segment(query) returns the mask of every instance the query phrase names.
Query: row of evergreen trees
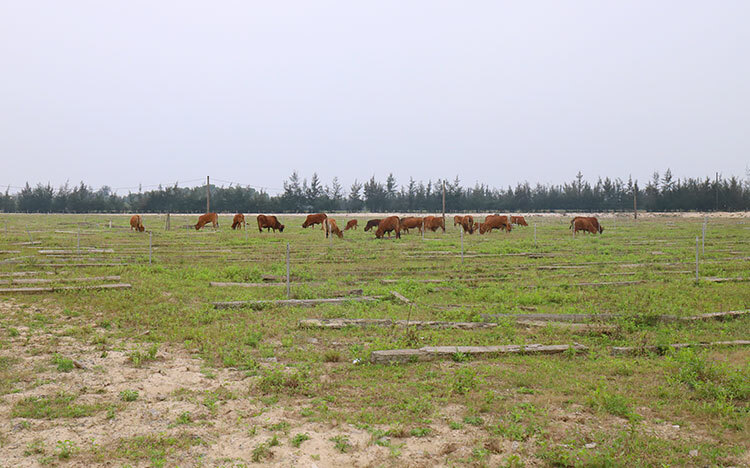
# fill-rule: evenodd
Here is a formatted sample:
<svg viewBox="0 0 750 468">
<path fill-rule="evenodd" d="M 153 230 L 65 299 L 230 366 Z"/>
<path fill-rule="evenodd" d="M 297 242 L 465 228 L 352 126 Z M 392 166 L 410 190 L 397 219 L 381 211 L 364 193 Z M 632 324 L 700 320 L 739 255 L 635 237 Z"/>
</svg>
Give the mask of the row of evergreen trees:
<svg viewBox="0 0 750 468">
<path fill-rule="evenodd" d="M 335 177 L 330 185 L 324 186 L 316 173 L 310 180 L 301 180 L 296 171 L 284 183 L 284 191 L 272 197 L 264 191 L 242 186 L 210 187 L 212 212 L 315 212 L 322 211 L 423 212 L 440 212 L 442 205 L 442 187 L 444 182 L 446 209 L 451 212 L 475 211 L 524 212 L 557 210 L 582 211 L 629 211 L 633 209 L 633 199 L 636 194 L 639 209 L 652 211 L 709 210 L 741 211 L 750 210 L 750 176 L 744 182 L 736 177 L 717 181 L 710 179 L 675 179 L 668 169 L 662 176 L 656 172 L 642 189 L 637 181 L 605 178 L 592 183 L 584 180 L 580 171 L 572 182 L 555 185 L 530 185 L 527 181 L 505 189 L 478 184 L 473 187 L 462 187 L 459 179 L 418 182 L 412 179 L 400 187 L 391 173 L 383 183 L 373 177 L 363 182 L 355 181 L 347 192 Z M 187 188 L 173 186 L 119 196 L 107 186 L 94 190 L 82 182 L 71 189 L 67 184 L 57 189 L 49 185 L 26 186 L 17 193 L 0 195 L 0 212 L 204 212 L 206 205 L 206 186 Z"/>
</svg>

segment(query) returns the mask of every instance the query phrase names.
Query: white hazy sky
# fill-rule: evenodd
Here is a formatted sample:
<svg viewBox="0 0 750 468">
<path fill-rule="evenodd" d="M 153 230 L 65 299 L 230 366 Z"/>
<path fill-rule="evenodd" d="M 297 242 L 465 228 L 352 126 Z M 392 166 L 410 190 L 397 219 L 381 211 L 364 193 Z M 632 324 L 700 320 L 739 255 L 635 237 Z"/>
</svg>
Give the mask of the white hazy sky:
<svg viewBox="0 0 750 468">
<path fill-rule="evenodd" d="M 4 1 L 0 2 L 0 184 L 86 182 L 94 186 L 128 187 L 189 180 L 206 176 L 277 189 L 294 169 L 308 179 L 316 171 L 327 184 L 336 174 L 346 186 L 373 175 L 382 180 L 392 171 L 399 182 L 458 176 L 467 186 L 479 182 L 501 187 L 521 181 L 557 183 L 571 180 L 580 169 L 590 181 L 598 176 L 650 178 L 652 172 L 670 167 L 676 176 L 744 175 L 750 158 L 750 2 L 725 0 L 718 2 L 681 0 L 585 1 L 281 1 Z"/>
</svg>

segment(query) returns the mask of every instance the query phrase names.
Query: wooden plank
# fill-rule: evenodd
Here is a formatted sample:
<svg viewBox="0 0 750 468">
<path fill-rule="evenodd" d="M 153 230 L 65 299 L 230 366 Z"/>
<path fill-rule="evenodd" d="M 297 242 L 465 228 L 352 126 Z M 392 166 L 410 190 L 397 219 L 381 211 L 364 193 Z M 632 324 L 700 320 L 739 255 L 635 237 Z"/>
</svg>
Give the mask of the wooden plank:
<svg viewBox="0 0 750 468">
<path fill-rule="evenodd" d="M 213 306 L 218 309 L 272 305 L 281 306 L 312 306 L 320 304 L 334 304 L 350 302 L 368 302 L 380 300 L 381 296 L 360 296 L 358 297 L 328 298 L 312 299 L 296 299 L 274 300 L 258 300 L 242 301 L 214 302 Z"/>
<path fill-rule="evenodd" d="M 122 278 L 118 275 L 112 276 L 101 276 L 93 277 L 71 278 L 60 277 L 52 279 L 32 278 L 19 278 L 8 280 L 0 280 L 0 284 L 45 284 L 57 282 L 82 282 L 105 281 L 118 281 Z"/>
<path fill-rule="evenodd" d="M 625 285 L 641 284 L 647 282 L 644 280 L 634 280 L 632 281 L 617 281 L 595 282 L 583 282 L 574 284 L 577 286 L 606 286 L 610 285 L 614 286 Z"/>
<path fill-rule="evenodd" d="M 748 278 L 741 277 L 731 278 L 709 277 L 705 277 L 707 278 L 700 278 L 705 281 L 717 283 L 728 282 L 739 282 L 750 281 L 750 277 Z"/>
<path fill-rule="evenodd" d="M 115 283 L 111 284 L 106 284 L 86 286 L 68 286 L 46 287 L 35 287 L 13 288 L 0 288 L 0 294 L 10 294 L 14 293 L 29 294 L 48 293 L 53 292 L 87 290 L 103 290 L 128 289 L 132 287 L 130 284 L 124 283 Z"/>
<path fill-rule="evenodd" d="M 606 313 L 602 314 L 482 314 L 483 320 L 504 319 L 509 319 L 525 321 L 542 321 L 563 322 L 582 323 L 602 321 L 611 321 L 619 319 L 629 318 L 638 319 L 638 315 L 613 314 Z M 691 316 L 658 315 L 652 316 L 645 315 L 643 318 L 652 318 L 658 321 L 667 322 L 689 322 L 707 320 L 719 320 L 735 318 L 750 315 L 750 309 L 745 310 L 727 311 L 708 313 Z"/>
<path fill-rule="evenodd" d="M 564 322 L 547 321 L 525 320 L 517 320 L 517 324 L 519 325 L 536 328 L 545 328 L 550 327 L 575 333 L 599 333 L 606 334 L 615 332 L 618 328 L 614 325 L 598 323 L 586 323 Z"/>
<path fill-rule="evenodd" d="M 457 355 L 462 355 L 480 358 L 522 354 L 557 354 L 567 352 L 580 352 L 587 351 L 587 347 L 579 344 L 569 345 L 552 345 L 531 344 L 527 345 L 475 346 L 449 346 L 425 347 L 418 349 L 408 349 L 373 351 L 370 358 L 373 363 L 406 363 L 410 362 L 453 358 Z"/>
<path fill-rule="evenodd" d="M 88 248 L 81 248 L 80 252 L 75 249 L 71 250 L 61 249 L 46 249 L 38 250 L 38 254 L 48 255 L 71 254 L 85 253 L 83 254 L 92 253 L 114 253 L 114 249 Z"/>
<path fill-rule="evenodd" d="M 458 322 L 436 321 L 416 321 L 381 319 L 351 319 L 336 318 L 332 319 L 303 319 L 298 322 L 298 327 L 304 328 L 342 329 L 348 327 L 391 327 L 396 326 L 401 327 L 412 326 L 419 329 L 455 329 L 470 330 L 494 328 L 498 324 L 489 322 Z"/>
<path fill-rule="evenodd" d="M 411 304 L 411 301 L 396 291 L 390 291 L 391 294 L 402 302 L 406 304 Z"/>
<path fill-rule="evenodd" d="M 51 267 L 99 267 L 122 266 L 126 266 L 131 264 L 129 263 L 41 263 L 40 266 Z"/>
<path fill-rule="evenodd" d="M 246 288 L 267 287 L 282 286 L 286 286 L 286 283 L 282 282 L 278 282 L 272 283 L 271 282 L 255 283 L 229 282 L 211 282 L 208 284 L 212 287 L 239 287 Z M 326 284 L 323 282 L 297 282 L 295 283 L 291 283 L 292 286 L 299 285 L 317 285 Z"/>
<path fill-rule="evenodd" d="M 723 347 L 746 346 L 750 346 L 750 340 L 737 340 L 733 341 L 722 341 L 702 343 L 680 343 L 661 346 L 655 346 L 651 345 L 647 346 L 623 347 L 613 347 L 610 352 L 614 355 L 640 355 L 648 353 L 664 354 L 669 350 L 675 350 L 694 347 Z"/>
</svg>

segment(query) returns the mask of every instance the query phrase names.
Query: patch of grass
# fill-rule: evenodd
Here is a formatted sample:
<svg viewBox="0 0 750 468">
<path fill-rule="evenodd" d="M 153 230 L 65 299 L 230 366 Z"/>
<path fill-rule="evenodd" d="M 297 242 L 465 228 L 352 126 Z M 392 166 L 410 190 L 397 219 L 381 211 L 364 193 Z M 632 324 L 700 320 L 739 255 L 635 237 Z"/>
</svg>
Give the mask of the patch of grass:
<svg viewBox="0 0 750 468">
<path fill-rule="evenodd" d="M 344 435 L 338 435 L 328 439 L 333 442 L 334 442 L 334 446 L 339 452 L 344 453 L 351 449 L 351 445 L 348 436 Z"/>
<path fill-rule="evenodd" d="M 139 396 L 139 392 L 135 390 L 127 389 L 120 392 L 119 396 L 122 401 L 128 402 L 132 402 L 137 400 Z"/>
<path fill-rule="evenodd" d="M 100 462 L 116 459 L 125 459 L 131 461 L 137 461 L 150 460 L 153 466 L 164 466 L 168 457 L 176 451 L 203 444 L 205 443 L 200 437 L 185 433 L 175 435 L 157 434 L 151 434 L 120 439 L 98 453 L 96 460 Z"/>
<path fill-rule="evenodd" d="M 79 450 L 77 446 L 73 441 L 67 440 L 58 441 L 56 445 L 57 455 L 60 460 L 66 460 L 70 458 L 75 453 Z"/>
<path fill-rule="evenodd" d="M 427 427 L 422 427 L 424 428 L 415 428 L 410 431 L 410 435 L 413 437 L 425 437 L 431 434 L 432 430 L 431 429 Z"/>
<path fill-rule="evenodd" d="M 453 376 L 452 383 L 452 391 L 456 394 L 463 395 L 476 388 L 479 384 L 476 369 L 468 367 L 463 367 L 456 370 Z"/>
<path fill-rule="evenodd" d="M 141 349 L 132 350 L 128 354 L 128 360 L 132 363 L 134 367 L 140 367 L 147 363 L 155 360 L 158 352 L 158 343 L 154 343 L 145 350 Z"/>
<path fill-rule="evenodd" d="M 63 357 L 55 352 L 52 359 L 52 364 L 56 366 L 58 371 L 63 372 L 68 372 L 72 371 L 75 367 L 72 359 Z"/>
<path fill-rule="evenodd" d="M 46 419 L 69 418 L 76 418 L 88 416 L 94 414 L 102 409 L 101 405 L 80 405 L 74 404 L 76 396 L 61 392 L 54 396 L 28 397 L 21 400 L 16 403 L 11 412 L 12 417 L 17 418 Z"/>
<path fill-rule="evenodd" d="M 258 384 L 258 388 L 265 394 L 275 394 L 279 393 L 283 394 L 292 395 L 308 394 L 311 389 L 311 379 L 309 374 L 303 370 L 299 370 L 295 372 L 286 372 L 280 368 L 276 368 L 265 371 Z"/>
<path fill-rule="evenodd" d="M 310 439 L 310 438 L 309 434 L 305 433 L 297 433 L 291 440 L 291 445 L 296 448 L 299 448 L 303 442 Z"/>
<path fill-rule="evenodd" d="M 586 403 L 593 409 L 606 412 L 617 416 L 629 419 L 637 419 L 638 415 L 633 412 L 631 400 L 625 396 L 608 390 L 604 385 L 600 384 L 590 395 Z"/>
</svg>

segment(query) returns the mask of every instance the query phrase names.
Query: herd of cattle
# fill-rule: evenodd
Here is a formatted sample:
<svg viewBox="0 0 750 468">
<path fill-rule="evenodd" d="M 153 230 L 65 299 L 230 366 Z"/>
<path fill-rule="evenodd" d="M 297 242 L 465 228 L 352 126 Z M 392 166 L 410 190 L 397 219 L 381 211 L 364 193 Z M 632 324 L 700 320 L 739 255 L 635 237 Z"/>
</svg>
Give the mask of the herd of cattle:
<svg viewBox="0 0 750 468">
<path fill-rule="evenodd" d="M 391 216 L 381 219 L 370 219 L 363 230 L 368 231 L 375 229 L 375 238 L 382 238 L 387 234 L 390 239 L 392 233 L 399 239 L 402 231 L 408 233 L 410 229 L 417 229 L 421 234 L 427 230 L 434 232 L 440 229 L 445 232 L 444 218 L 436 216 L 418 217 L 406 217 Z M 461 226 L 464 232 L 471 234 L 478 230 L 481 235 L 490 232 L 494 229 L 504 230 L 510 232 L 513 224 L 520 226 L 529 226 L 523 216 L 508 216 L 495 214 L 487 216 L 482 223 L 475 221 L 472 215 L 454 216 L 454 226 Z M 359 222 L 355 219 L 348 221 L 343 231 L 339 228 L 335 220 L 324 213 L 307 215 L 301 228 L 305 228 L 321 224 L 321 229 L 325 230 L 326 237 L 333 235 L 343 238 L 343 232 L 350 229 L 357 229 Z M 579 231 L 595 234 L 604 232 L 596 217 L 576 217 L 571 220 L 570 227 L 576 235 Z M 280 223 L 276 216 L 262 214 L 257 216 L 258 229 L 262 234 L 263 230 L 284 232 L 284 225 Z M 209 223 L 215 228 L 219 226 L 217 213 L 208 213 L 200 216 L 194 227 L 197 231 Z M 133 215 L 130 220 L 131 230 L 144 232 L 143 220 L 140 215 Z M 245 218 L 242 213 L 234 215 L 231 229 L 246 228 Z"/>
</svg>

